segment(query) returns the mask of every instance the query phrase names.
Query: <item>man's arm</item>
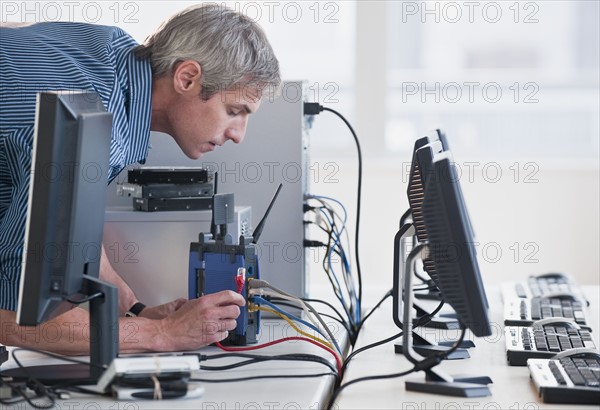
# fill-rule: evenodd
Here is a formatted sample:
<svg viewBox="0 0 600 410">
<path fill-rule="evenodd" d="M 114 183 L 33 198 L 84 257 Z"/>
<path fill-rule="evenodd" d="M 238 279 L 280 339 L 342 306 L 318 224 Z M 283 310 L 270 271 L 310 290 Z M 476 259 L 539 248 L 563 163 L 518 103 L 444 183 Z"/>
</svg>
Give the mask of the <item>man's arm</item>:
<svg viewBox="0 0 600 410">
<path fill-rule="evenodd" d="M 68 355 L 80 355 L 89 353 L 90 328 L 89 323 L 89 313 L 85 310 L 77 307 L 59 316 L 36 327 L 20 326 L 16 323 L 16 312 L 4 310 L 0 310 L 1 334 L 0 341 L 6 345 L 38 349 Z M 152 344 L 156 339 L 157 330 L 150 323 L 153 320 L 140 318 L 119 318 L 119 350 L 124 353 L 155 350 Z"/>
<path fill-rule="evenodd" d="M 118 306 L 119 314 L 123 315 L 138 301 L 133 291 L 129 286 L 113 268 L 108 259 L 106 254 L 104 245 L 102 245 L 102 251 L 99 275 L 101 279 L 114 285 L 118 288 L 118 293 L 119 301 Z"/>
<path fill-rule="evenodd" d="M 231 291 L 225 291 L 184 302 L 179 309 L 168 316 L 159 320 L 140 317 L 119 317 L 119 352 L 124 353 L 132 353 L 152 351 L 163 352 L 196 349 L 226 338 L 229 330 L 236 329 L 236 320 L 245 301 L 241 295 Z M 35 327 L 24 327 L 16 324 L 16 313 L 12 311 L 0 310 L 0 343 L 10 346 L 27 347 L 69 355 L 89 354 L 89 313 L 81 308 L 75 308 L 55 318 Z"/>
</svg>

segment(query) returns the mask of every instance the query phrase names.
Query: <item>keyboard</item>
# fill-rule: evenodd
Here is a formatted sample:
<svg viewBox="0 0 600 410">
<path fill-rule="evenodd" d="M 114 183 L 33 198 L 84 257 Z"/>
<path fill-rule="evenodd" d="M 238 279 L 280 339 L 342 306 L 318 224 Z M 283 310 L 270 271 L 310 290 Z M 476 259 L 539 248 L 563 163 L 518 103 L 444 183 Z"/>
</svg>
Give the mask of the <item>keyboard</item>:
<svg viewBox="0 0 600 410">
<path fill-rule="evenodd" d="M 552 294 L 568 294 L 586 301 L 586 304 L 590 305 L 585 298 L 581 289 L 570 276 L 562 274 L 553 274 L 549 275 L 529 276 L 525 282 L 510 282 L 502 284 L 502 295 L 504 302 L 509 301 L 515 298 L 524 299 L 530 299 L 535 297 L 552 296 Z"/>
<path fill-rule="evenodd" d="M 593 340 L 590 331 L 582 328 L 576 322 L 565 319 L 545 319 L 536 322 L 532 325 L 527 327 L 513 326 L 505 327 L 506 352 L 509 365 L 514 366 L 525 366 L 527 363 L 527 359 L 536 358 L 550 358 L 560 352 L 575 348 L 591 348 L 595 349 L 596 345 Z"/>
<path fill-rule="evenodd" d="M 527 363 L 530 373 L 531 379 L 539 391 L 540 396 L 545 403 L 594 404 L 600 403 L 600 352 L 597 357 L 567 357 L 551 359 L 530 359 Z"/>
<path fill-rule="evenodd" d="M 553 317 L 566 318 L 574 321 L 583 327 L 588 327 L 587 325 L 584 304 L 581 300 L 563 295 L 555 297 L 550 296 L 540 297 L 535 297 L 531 299 L 522 299 L 514 298 L 504 302 L 504 324 L 507 326 L 528 326 L 538 320 Z"/>
</svg>

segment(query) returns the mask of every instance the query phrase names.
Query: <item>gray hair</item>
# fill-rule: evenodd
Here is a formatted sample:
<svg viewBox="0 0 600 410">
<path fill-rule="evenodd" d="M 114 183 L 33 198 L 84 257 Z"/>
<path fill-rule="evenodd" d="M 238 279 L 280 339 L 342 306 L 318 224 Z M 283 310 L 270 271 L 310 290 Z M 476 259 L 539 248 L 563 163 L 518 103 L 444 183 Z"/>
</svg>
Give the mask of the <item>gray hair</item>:
<svg viewBox="0 0 600 410">
<path fill-rule="evenodd" d="M 281 84 L 281 80 L 278 61 L 262 29 L 248 17 L 224 6 L 215 4 L 205 4 L 187 8 L 163 23 L 154 34 L 147 38 L 144 44 L 137 46 L 134 50 L 136 57 L 141 58 L 149 57 L 154 77 L 160 77 L 171 74 L 177 63 L 184 60 L 194 60 L 200 64 L 202 71 L 202 88 L 201 97 L 206 100 L 218 92 L 232 90 L 237 88 L 252 87 L 262 92 L 276 93 Z"/>
</svg>

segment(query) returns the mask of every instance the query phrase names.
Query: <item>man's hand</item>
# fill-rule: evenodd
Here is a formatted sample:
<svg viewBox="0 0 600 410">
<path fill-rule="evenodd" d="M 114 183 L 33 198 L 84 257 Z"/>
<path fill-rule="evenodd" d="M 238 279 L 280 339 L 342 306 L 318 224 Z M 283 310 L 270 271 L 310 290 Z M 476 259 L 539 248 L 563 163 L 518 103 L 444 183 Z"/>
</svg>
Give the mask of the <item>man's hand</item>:
<svg viewBox="0 0 600 410">
<path fill-rule="evenodd" d="M 179 298 L 173 301 L 160 305 L 151 307 L 147 307 L 143 309 L 139 316 L 151 319 L 162 319 L 174 313 L 185 304 L 188 300 L 184 298 Z"/>
<path fill-rule="evenodd" d="M 160 350 L 170 351 L 185 350 L 193 350 L 222 340 L 228 336 L 228 331 L 236 328 L 236 319 L 240 313 L 240 307 L 245 305 L 245 298 L 237 293 L 228 290 L 204 296 L 197 299 L 187 301 L 173 313 L 161 320 L 160 333 L 157 337 L 166 345 L 160 346 Z"/>
</svg>

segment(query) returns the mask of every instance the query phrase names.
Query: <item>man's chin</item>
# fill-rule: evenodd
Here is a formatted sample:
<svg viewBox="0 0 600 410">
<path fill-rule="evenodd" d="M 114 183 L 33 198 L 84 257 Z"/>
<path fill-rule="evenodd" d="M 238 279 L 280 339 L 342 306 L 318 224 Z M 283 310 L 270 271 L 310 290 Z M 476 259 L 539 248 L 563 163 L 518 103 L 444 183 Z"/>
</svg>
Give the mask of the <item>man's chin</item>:
<svg viewBox="0 0 600 410">
<path fill-rule="evenodd" d="M 198 151 L 189 152 L 183 151 L 183 152 L 187 158 L 188 157 L 189 159 L 196 160 L 200 159 L 204 154 L 204 152 Z"/>
<path fill-rule="evenodd" d="M 204 156 L 205 153 L 203 152 L 198 152 L 196 153 L 194 154 L 196 155 L 189 156 L 190 159 L 197 160 Z"/>
<path fill-rule="evenodd" d="M 215 146 L 207 146 L 203 145 L 197 149 L 185 152 L 185 155 L 189 158 L 195 160 L 199 159 L 207 153 L 214 151 Z"/>
<path fill-rule="evenodd" d="M 204 155 L 204 154 L 209 153 L 215 150 L 216 146 L 212 144 L 203 144 L 200 148 L 193 153 L 191 154 L 194 155 L 195 153 L 195 158 L 190 156 L 193 159 L 197 159 Z"/>
</svg>

